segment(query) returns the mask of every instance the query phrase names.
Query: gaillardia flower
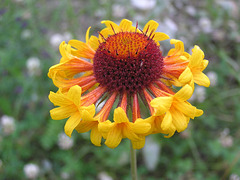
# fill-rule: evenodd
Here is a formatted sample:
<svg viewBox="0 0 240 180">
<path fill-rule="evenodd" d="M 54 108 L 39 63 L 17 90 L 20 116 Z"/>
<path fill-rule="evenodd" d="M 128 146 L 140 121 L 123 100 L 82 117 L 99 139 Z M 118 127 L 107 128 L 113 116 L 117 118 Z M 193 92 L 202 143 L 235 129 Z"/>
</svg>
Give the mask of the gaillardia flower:
<svg viewBox="0 0 240 180">
<path fill-rule="evenodd" d="M 190 120 L 202 115 L 203 111 L 196 108 L 186 101 L 191 97 L 194 90 L 194 84 L 208 87 L 210 83 L 209 79 L 202 71 L 206 68 L 208 61 L 204 59 L 204 52 L 197 46 L 193 47 L 192 54 L 185 53 L 183 41 L 172 39 L 170 41 L 175 47 L 168 52 L 167 56 L 163 56 L 159 42 L 170 38 L 168 35 L 157 31 L 158 23 L 152 20 L 147 23 L 142 30 L 138 28 L 138 25 L 133 26 L 131 21 L 124 19 L 118 25 L 111 21 L 102 21 L 107 27 L 100 31 L 98 37 L 89 35 L 90 27 L 87 31 L 86 36 L 86 42 L 82 42 L 77 40 L 70 40 L 68 43 L 62 42 L 59 49 L 62 56 L 60 63 L 51 67 L 49 71 L 48 75 L 59 89 L 57 93 L 51 92 L 49 98 L 54 105 L 59 106 L 50 111 L 51 117 L 56 120 L 68 118 L 65 127 L 65 133 L 70 137 L 74 129 L 80 133 L 91 131 L 90 137 L 93 144 L 99 147 L 104 138 L 106 146 L 113 148 L 118 146 L 123 138 L 130 139 L 135 149 L 139 149 L 143 147 L 145 142 L 145 136 L 155 133 L 162 133 L 169 137 L 173 135 L 175 131 L 180 132 L 186 129 Z M 179 87 L 177 92 L 172 87 Z"/>
</svg>

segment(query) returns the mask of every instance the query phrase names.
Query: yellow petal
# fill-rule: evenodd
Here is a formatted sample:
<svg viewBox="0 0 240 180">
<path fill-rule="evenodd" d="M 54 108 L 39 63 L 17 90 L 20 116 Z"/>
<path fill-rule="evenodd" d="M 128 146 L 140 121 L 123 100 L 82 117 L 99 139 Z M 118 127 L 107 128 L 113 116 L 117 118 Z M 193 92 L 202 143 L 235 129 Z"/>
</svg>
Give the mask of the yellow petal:
<svg viewBox="0 0 240 180">
<path fill-rule="evenodd" d="M 181 83 L 185 84 L 189 82 L 190 82 L 193 77 L 192 73 L 190 69 L 190 68 L 187 67 L 182 73 L 179 77 L 179 79 L 178 79 Z"/>
<path fill-rule="evenodd" d="M 103 133 L 108 133 L 115 125 L 115 124 L 108 120 L 104 122 L 99 122 L 98 127 L 99 131 Z"/>
<path fill-rule="evenodd" d="M 86 58 L 91 59 L 94 57 L 95 53 L 96 52 L 92 49 L 91 49 L 89 45 L 83 42 L 76 40 L 70 40 L 69 43 L 72 47 L 76 48 L 78 50 L 72 51 L 72 53 L 74 56 Z"/>
<path fill-rule="evenodd" d="M 118 127 L 113 127 L 109 132 L 107 136 L 107 138 L 105 142 L 106 145 L 110 148 L 116 148 L 120 143 L 122 139 L 122 134 L 121 129 L 117 128 Z"/>
<path fill-rule="evenodd" d="M 209 62 L 208 60 L 203 60 L 202 65 L 202 70 L 201 68 L 202 71 L 208 66 Z"/>
<path fill-rule="evenodd" d="M 162 41 L 170 38 L 169 37 L 167 34 L 160 32 L 156 32 L 155 31 L 153 40 L 158 41 Z"/>
<path fill-rule="evenodd" d="M 151 124 L 147 122 L 146 121 L 141 119 L 137 119 L 135 122 L 130 124 L 131 127 L 133 131 L 137 134 L 144 134 L 149 132 L 151 128 Z"/>
<path fill-rule="evenodd" d="M 204 73 L 200 72 L 199 73 L 195 73 L 193 74 L 193 78 L 195 83 L 201 86 L 209 87 L 210 85 L 210 80 L 209 79 Z"/>
<path fill-rule="evenodd" d="M 151 21 L 147 21 L 149 22 L 144 26 L 143 31 L 145 34 L 147 30 L 147 34 L 145 35 L 149 36 L 151 32 L 155 32 L 156 31 L 159 24 L 155 21 L 153 20 L 149 20 Z"/>
<path fill-rule="evenodd" d="M 94 127 L 91 131 L 90 138 L 92 143 L 96 146 L 101 146 L 101 142 L 102 136 L 98 129 L 98 126 L 97 125 L 95 126 Z"/>
<path fill-rule="evenodd" d="M 176 130 L 175 126 L 172 124 L 168 130 L 164 132 L 164 134 L 168 134 L 169 135 L 163 137 L 168 138 L 169 138 L 173 136 Z"/>
<path fill-rule="evenodd" d="M 140 140 L 139 136 L 134 133 L 130 126 L 126 126 L 126 124 L 122 129 L 123 138 L 125 138 L 125 137 L 131 140 L 135 141 Z M 115 126 L 117 127 L 120 125 Z"/>
<path fill-rule="evenodd" d="M 129 121 L 125 112 L 121 107 L 119 107 L 115 109 L 114 112 L 114 119 L 113 117 L 114 121 L 114 122 L 119 123 L 125 122 L 129 122 Z"/>
<path fill-rule="evenodd" d="M 133 148 L 134 149 L 140 149 L 144 147 L 145 143 L 145 135 L 144 137 L 143 135 L 142 140 L 136 141 L 131 141 Z"/>
<path fill-rule="evenodd" d="M 169 55 L 173 55 L 171 54 L 178 55 L 182 55 L 184 52 L 184 45 L 182 41 L 176 39 L 172 39 L 171 38 L 170 43 L 175 45 L 175 49 L 171 49 L 168 54 Z"/>
<path fill-rule="evenodd" d="M 162 129 L 165 130 L 169 129 L 170 125 L 171 127 L 172 121 L 172 116 L 170 112 L 168 111 L 167 111 L 163 119 L 161 126 Z"/>
<path fill-rule="evenodd" d="M 203 113 L 203 110 L 199 109 L 196 109 L 195 116 L 198 117 L 202 115 L 203 115 L 204 111 Z"/>
<path fill-rule="evenodd" d="M 88 42 L 88 43 L 91 47 L 92 49 L 96 51 L 99 46 L 99 40 L 98 42 L 99 39 L 95 36 L 91 36 Z"/>
<path fill-rule="evenodd" d="M 81 117 L 79 113 L 76 113 L 72 115 L 67 121 L 64 127 L 64 130 L 67 136 L 68 135 L 70 138 L 71 136 L 71 135 L 76 126 L 80 123 Z"/>
<path fill-rule="evenodd" d="M 92 121 L 82 121 L 84 120 L 80 121 L 80 123 L 74 128 L 76 129 L 78 133 L 83 133 L 87 132 L 93 128 L 94 127 L 98 125 L 98 122 Z"/>
<path fill-rule="evenodd" d="M 84 109 L 83 111 L 82 109 L 82 115 L 81 113 L 82 117 L 81 115 L 83 121 L 96 121 L 93 117 L 94 114 L 88 113 L 90 112 Z"/>
<path fill-rule="evenodd" d="M 67 105 L 69 106 L 63 106 L 55 108 L 51 110 L 50 111 L 51 118 L 55 120 L 59 120 L 64 119 L 70 116 L 74 113 L 76 112 L 76 108 L 72 105 Z"/>
<path fill-rule="evenodd" d="M 188 125 L 188 119 L 190 119 L 186 117 L 183 113 L 176 109 L 172 109 L 171 112 L 172 116 L 172 120 L 174 125 L 175 126 L 177 131 L 180 132 L 186 129 Z"/>
<path fill-rule="evenodd" d="M 89 113 L 88 116 L 89 117 L 93 117 L 95 113 L 95 106 L 93 103 L 92 105 L 85 107 L 86 106 L 81 106 L 79 109 L 79 111 L 83 112 L 85 110 Z"/>
<path fill-rule="evenodd" d="M 119 27 L 123 32 L 130 31 L 130 30 L 132 26 L 132 22 L 126 19 L 123 19 L 120 23 Z"/>
<path fill-rule="evenodd" d="M 88 43 L 89 39 L 89 32 L 91 28 L 91 26 L 87 29 L 86 36 L 86 43 Z"/>
<path fill-rule="evenodd" d="M 194 118 L 196 114 L 196 110 L 197 110 L 195 106 L 193 106 L 189 103 L 185 102 L 178 102 L 175 104 L 175 108 L 182 112 L 183 113 L 187 116 L 193 119 L 194 119 Z"/>
<path fill-rule="evenodd" d="M 72 103 L 67 97 L 62 94 L 55 93 L 51 91 L 49 95 L 49 100 L 56 106 L 62 106 L 71 105 Z"/>
<path fill-rule="evenodd" d="M 120 31 L 119 26 L 115 23 L 109 20 L 103 20 L 105 21 L 101 21 L 101 23 L 106 25 L 107 28 L 109 28 L 109 30 L 112 30 L 114 34 L 115 33 L 118 33 Z"/>
<path fill-rule="evenodd" d="M 204 54 L 202 50 L 197 46 L 195 45 L 193 49 L 192 50 L 193 54 L 192 52 L 192 55 L 189 60 L 190 61 L 188 66 L 191 68 L 192 67 L 196 67 L 201 66 L 202 62 L 204 58 Z"/>
<path fill-rule="evenodd" d="M 171 96 L 167 96 L 163 97 L 158 97 L 154 99 L 150 102 L 150 104 L 154 109 L 155 107 L 155 113 L 154 115 L 158 116 L 164 113 L 171 107 L 173 99 Z"/>
<path fill-rule="evenodd" d="M 192 87 L 189 85 L 187 84 L 179 90 L 174 96 L 174 98 L 178 99 L 180 101 L 185 101 L 189 99 L 192 95 L 193 91 Z"/>
<path fill-rule="evenodd" d="M 68 92 L 67 95 L 69 99 L 71 99 L 76 106 L 80 106 L 81 102 L 81 98 L 82 88 L 80 86 L 76 85 L 72 87 L 71 87 Z"/>
</svg>

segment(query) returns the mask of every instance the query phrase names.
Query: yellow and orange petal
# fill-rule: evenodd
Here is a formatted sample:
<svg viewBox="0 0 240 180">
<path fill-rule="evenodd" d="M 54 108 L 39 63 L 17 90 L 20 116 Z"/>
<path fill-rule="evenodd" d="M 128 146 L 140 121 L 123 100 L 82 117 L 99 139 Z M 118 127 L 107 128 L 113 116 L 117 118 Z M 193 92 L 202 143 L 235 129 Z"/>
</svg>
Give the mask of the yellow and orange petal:
<svg viewBox="0 0 240 180">
<path fill-rule="evenodd" d="M 68 94 L 62 94 L 61 92 L 57 93 L 50 92 L 49 98 L 52 103 L 56 106 L 60 106 L 59 107 L 52 109 L 50 112 L 52 119 L 57 120 L 64 119 L 69 117 L 69 118 L 66 123 L 64 129 L 66 134 L 71 137 L 71 135 L 73 131 L 77 126 L 80 123 L 83 110 L 84 111 L 86 111 L 91 114 L 95 114 L 95 107 L 93 104 L 88 106 L 82 106 L 81 103 L 81 94 L 82 92 L 81 87 L 77 86 L 72 86 L 74 87 L 71 87 L 67 93 Z"/>
</svg>

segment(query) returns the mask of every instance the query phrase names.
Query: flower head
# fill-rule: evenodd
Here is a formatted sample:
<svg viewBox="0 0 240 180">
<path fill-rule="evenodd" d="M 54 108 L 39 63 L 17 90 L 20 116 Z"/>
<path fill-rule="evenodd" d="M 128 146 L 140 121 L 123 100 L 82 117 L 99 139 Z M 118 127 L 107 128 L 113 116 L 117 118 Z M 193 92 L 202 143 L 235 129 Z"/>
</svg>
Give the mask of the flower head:
<svg viewBox="0 0 240 180">
<path fill-rule="evenodd" d="M 57 120 L 60 119 L 69 118 L 66 123 L 65 128 L 66 135 L 70 136 L 74 129 L 80 133 L 91 131 L 90 140 L 95 146 L 100 146 L 103 138 L 108 147 L 113 148 L 117 147 L 123 138 L 127 138 L 131 140 L 134 148 L 139 149 L 143 147 L 145 142 L 145 136 L 154 133 L 162 133 L 171 136 L 177 131 L 180 132 L 187 128 L 189 120 L 202 115 L 203 111 L 196 108 L 186 101 L 191 97 L 194 90 L 194 83 L 205 86 L 209 86 L 210 82 L 208 78 L 201 72 L 206 68 L 208 61 L 204 59 L 204 55 L 201 49 L 197 46 L 194 47 L 192 55 L 188 54 L 184 49 L 184 44 L 179 40 L 172 39 L 170 42 L 176 46 L 172 48 L 164 58 L 159 42 L 170 38 L 166 34 L 156 31 L 158 23 L 152 20 L 147 23 L 142 30 L 138 28 L 138 24 L 133 27 L 131 21 L 124 19 L 118 25 L 113 22 L 108 20 L 102 21 L 107 27 L 100 31 L 98 37 L 89 35 L 90 27 L 87 31 L 86 36 L 86 42 L 82 42 L 77 40 L 70 40 L 68 44 L 62 42 L 59 49 L 62 56 L 60 63 L 51 67 L 49 71 L 48 75 L 59 89 L 57 93 L 51 92 L 48 98 L 58 107 L 50 111 L 52 118 Z M 173 86 L 183 87 L 178 91 L 174 90 Z M 113 118 L 111 118 L 111 111 L 113 111 Z M 101 103 L 101 108 L 95 108 L 99 106 Z"/>
</svg>

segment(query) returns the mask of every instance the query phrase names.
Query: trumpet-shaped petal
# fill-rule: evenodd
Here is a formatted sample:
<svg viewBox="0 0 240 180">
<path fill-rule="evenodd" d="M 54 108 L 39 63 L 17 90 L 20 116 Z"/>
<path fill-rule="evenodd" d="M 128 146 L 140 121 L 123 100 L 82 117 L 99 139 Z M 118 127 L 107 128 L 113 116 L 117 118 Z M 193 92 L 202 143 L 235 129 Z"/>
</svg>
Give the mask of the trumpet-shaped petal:
<svg viewBox="0 0 240 180">
<path fill-rule="evenodd" d="M 84 111 L 88 113 L 93 114 L 95 113 L 95 106 L 93 105 L 87 106 L 81 106 L 81 96 L 82 88 L 78 86 L 74 86 L 69 89 L 68 93 L 63 94 L 60 90 L 59 94 L 51 92 L 49 96 L 50 101 L 54 104 L 60 106 L 60 107 L 55 108 L 50 111 L 51 117 L 56 120 L 64 119 L 69 117 L 69 118 L 66 123 L 64 128 L 65 132 L 70 137 L 73 131 L 73 130 L 77 127 L 81 120 L 82 116 L 82 114 Z"/>
<path fill-rule="evenodd" d="M 123 138 L 127 138 L 135 142 L 142 141 L 144 140 L 143 136 L 139 136 L 147 133 L 150 129 L 151 127 L 149 123 L 145 122 L 142 120 L 136 120 L 135 123 L 129 122 L 129 121 L 124 110 L 120 107 L 118 107 L 114 112 L 114 121 L 112 124 L 110 121 L 106 121 L 99 124 L 99 128 L 100 132 L 102 132 L 106 134 L 104 138 L 106 138 L 105 144 L 110 148 L 114 148 L 118 146 L 122 139 Z"/>
</svg>

